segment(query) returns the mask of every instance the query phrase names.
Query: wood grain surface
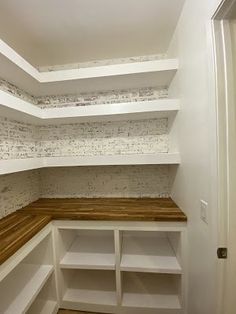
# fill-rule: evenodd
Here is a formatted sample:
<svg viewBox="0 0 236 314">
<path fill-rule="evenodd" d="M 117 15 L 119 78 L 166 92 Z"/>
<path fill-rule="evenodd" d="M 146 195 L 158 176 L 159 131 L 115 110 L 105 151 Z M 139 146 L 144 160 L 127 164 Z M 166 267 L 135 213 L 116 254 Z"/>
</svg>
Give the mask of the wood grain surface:
<svg viewBox="0 0 236 314">
<path fill-rule="evenodd" d="M 169 198 L 158 198 L 154 199 L 146 198 L 82 198 L 70 199 L 40 199 L 23 208 L 19 212 L 43 215 L 50 215 L 53 219 L 86 220 L 104 220 L 137 221 L 186 221 L 187 217 L 173 201 Z"/>
<path fill-rule="evenodd" d="M 51 217 L 46 215 L 33 215 L 31 214 L 23 215 L 20 213 L 16 212 L 9 215 L 0 220 L 0 265 L 5 261 L 11 256 L 21 247 L 35 235 L 45 226 L 51 221 Z"/>
</svg>

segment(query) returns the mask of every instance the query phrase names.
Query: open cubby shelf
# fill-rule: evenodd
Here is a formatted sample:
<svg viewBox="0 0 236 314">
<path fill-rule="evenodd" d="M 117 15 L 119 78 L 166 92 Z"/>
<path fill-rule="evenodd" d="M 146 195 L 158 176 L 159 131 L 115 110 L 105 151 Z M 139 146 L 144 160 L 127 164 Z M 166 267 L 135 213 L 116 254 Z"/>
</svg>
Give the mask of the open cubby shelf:
<svg viewBox="0 0 236 314">
<path fill-rule="evenodd" d="M 76 271 L 68 270 L 63 270 L 63 274 L 68 282 L 68 285 L 66 289 L 63 298 L 63 302 L 74 302 L 84 304 L 90 304 L 114 306 L 117 304 L 116 298 L 115 271 L 81 270 L 74 270 Z"/>
<path fill-rule="evenodd" d="M 158 234 L 154 232 L 149 233 L 145 234 L 130 232 L 126 232 L 123 237 L 122 246 L 122 250 L 120 268 L 123 271 L 136 271 L 149 272 L 166 273 L 181 274 L 181 267 L 178 261 L 174 251 L 168 238 L 165 234 Z"/>
<path fill-rule="evenodd" d="M 73 238 L 72 243 L 68 250 L 63 257 L 60 262 L 60 267 L 65 269 L 66 268 L 77 269 L 75 268 L 88 269 L 106 269 L 115 270 L 115 259 L 114 238 L 112 232 L 99 232 L 93 231 L 87 232 L 81 231 L 79 232 L 74 232 L 72 236 Z"/>
<path fill-rule="evenodd" d="M 180 282 L 180 279 L 178 275 L 166 275 L 138 273 L 131 273 L 127 272 L 123 274 L 123 287 L 122 302 L 122 306 L 127 307 L 163 309 L 175 309 L 179 310 L 181 307 L 180 300 L 178 294 L 178 286 Z"/>
</svg>

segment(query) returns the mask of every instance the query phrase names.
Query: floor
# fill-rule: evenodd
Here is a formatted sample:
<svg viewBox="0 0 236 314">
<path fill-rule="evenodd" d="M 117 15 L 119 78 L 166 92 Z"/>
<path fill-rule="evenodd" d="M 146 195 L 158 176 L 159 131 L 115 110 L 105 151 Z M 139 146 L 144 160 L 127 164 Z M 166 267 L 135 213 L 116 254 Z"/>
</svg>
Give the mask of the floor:
<svg viewBox="0 0 236 314">
<path fill-rule="evenodd" d="M 57 314 L 103 314 L 101 313 L 97 313 L 78 311 L 66 310 L 60 309 Z"/>
</svg>

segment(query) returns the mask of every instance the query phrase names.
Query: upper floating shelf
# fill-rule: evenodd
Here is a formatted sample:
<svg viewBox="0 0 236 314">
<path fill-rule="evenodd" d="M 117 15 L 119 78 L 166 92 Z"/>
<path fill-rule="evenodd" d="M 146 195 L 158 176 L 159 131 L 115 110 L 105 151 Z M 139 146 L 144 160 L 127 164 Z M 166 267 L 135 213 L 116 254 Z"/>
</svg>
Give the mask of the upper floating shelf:
<svg viewBox="0 0 236 314">
<path fill-rule="evenodd" d="M 179 111 L 179 100 L 175 99 L 162 99 L 150 101 L 133 102 L 98 105 L 53 108 L 47 109 L 42 109 L 28 102 L 3 91 L 0 91 L 0 116 L 34 124 L 46 124 L 79 123 L 84 122 L 129 120 L 155 118 L 160 118 L 173 116 Z"/>
<path fill-rule="evenodd" d="M 65 70 L 43 72 L 39 72 L 37 68 L 28 63 L 24 58 L 17 53 L 4 42 L 0 39 L 0 61 L 1 65 L 0 72 L 1 77 L 15 84 L 19 87 L 37 96 L 40 95 L 70 94 L 82 92 L 96 91 L 118 89 L 123 89 L 147 87 L 168 87 L 178 68 L 178 59 L 165 59 L 137 62 L 82 68 Z"/>
</svg>

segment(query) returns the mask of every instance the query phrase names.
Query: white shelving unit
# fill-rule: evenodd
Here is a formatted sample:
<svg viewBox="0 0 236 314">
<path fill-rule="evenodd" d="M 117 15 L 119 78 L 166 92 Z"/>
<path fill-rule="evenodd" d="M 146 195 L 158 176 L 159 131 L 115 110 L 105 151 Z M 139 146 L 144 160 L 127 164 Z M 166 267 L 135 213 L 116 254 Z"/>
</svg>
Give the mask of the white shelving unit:
<svg viewBox="0 0 236 314">
<path fill-rule="evenodd" d="M 148 101 L 130 102 L 122 103 L 106 104 L 72 107 L 63 107 L 46 109 L 42 109 L 26 101 L 0 90 L 0 115 L 7 118 L 16 119 L 19 121 L 35 124 L 63 124 L 74 123 L 91 122 L 112 121 L 144 119 L 170 117 L 174 117 L 180 108 L 179 101 L 178 99 L 160 99 Z"/>
<path fill-rule="evenodd" d="M 137 314 L 143 313 L 148 314 L 185 314 L 185 243 L 186 239 L 185 232 L 186 222 L 165 222 L 79 221 L 53 221 L 42 230 L 0 267 L 0 293 L 1 297 L 0 308 L 0 313 L 17 314 L 21 313 L 34 314 L 56 314 L 59 307 L 69 309 L 106 313 Z"/>
<path fill-rule="evenodd" d="M 59 266 L 58 271 L 58 276 L 61 286 L 59 290 L 62 307 L 70 309 L 85 311 L 95 311 L 105 313 L 139 313 L 152 314 L 156 313 L 179 314 L 184 314 L 185 273 L 184 266 L 184 241 L 185 223 L 121 222 L 88 222 L 56 221 L 54 225 L 57 229 L 56 244 L 57 257 Z"/>
<path fill-rule="evenodd" d="M 58 306 L 55 289 L 56 289 L 55 284 L 51 290 L 51 294 L 54 288 L 54 299 L 50 300 L 45 299 L 43 306 L 39 304 L 39 295 L 47 294 L 44 290 L 49 281 L 51 281 L 54 274 L 54 264 L 52 251 L 52 241 L 51 230 L 50 226 L 45 228 L 51 231 L 46 233 L 44 229 L 30 241 L 30 251 L 27 244 L 20 251 L 15 254 L 15 266 L 11 267 L 12 260 L 5 262 L 5 265 L 1 266 L 1 272 L 3 280 L 0 281 L 0 293 L 1 297 L 0 308 L 0 313 L 8 314 L 29 313 L 46 313 L 51 314 L 56 313 Z M 39 310 L 40 306 L 48 310 L 43 312 Z M 42 239 L 38 244 L 37 241 L 41 234 L 42 235 Z M 31 311 L 31 306 L 34 306 L 35 312 Z M 54 304 L 54 309 L 52 309 L 52 301 Z M 53 310 L 49 312 L 49 308 Z"/>
<path fill-rule="evenodd" d="M 132 165 L 165 164 L 172 164 L 176 165 L 180 164 L 180 153 L 158 153 L 156 154 L 143 154 L 117 155 L 95 156 L 89 156 L 67 157 L 46 157 L 38 158 L 16 159 L 0 160 L 0 175 L 5 174 L 23 171 L 48 167 L 62 167 L 85 166 L 94 166 L 117 165 Z"/>
<path fill-rule="evenodd" d="M 3 41 L 0 39 L 0 64 L 1 62 L 0 76 L 7 80 L 12 82 L 18 86 L 31 93 L 37 95 L 74 94 L 72 93 L 128 88 L 135 88 L 157 86 L 169 86 L 178 68 L 178 59 L 166 59 L 120 64 L 65 70 L 58 71 L 40 72 L 30 64 Z"/>
</svg>

